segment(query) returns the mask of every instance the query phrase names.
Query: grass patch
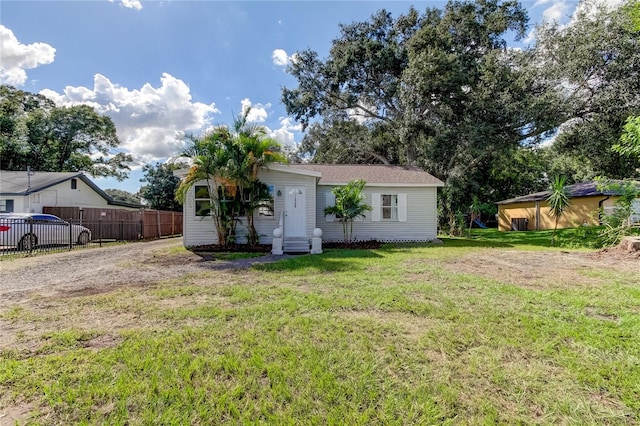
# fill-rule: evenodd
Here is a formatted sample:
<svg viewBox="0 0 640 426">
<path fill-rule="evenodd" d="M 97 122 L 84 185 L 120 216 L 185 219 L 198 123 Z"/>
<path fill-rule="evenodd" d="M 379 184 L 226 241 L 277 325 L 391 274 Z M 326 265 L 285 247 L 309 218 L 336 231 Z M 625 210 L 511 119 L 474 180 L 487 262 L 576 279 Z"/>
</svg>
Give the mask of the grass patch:
<svg viewBox="0 0 640 426">
<path fill-rule="evenodd" d="M 42 331 L 22 338 L 17 347 L 0 349 L 0 413 L 20 403 L 34 407 L 24 424 L 373 424 L 635 424 L 640 422 L 640 309 L 640 275 L 593 262 L 568 270 L 573 275 L 557 276 L 564 262 L 557 251 L 532 251 L 537 239 L 526 239 L 527 253 L 547 260 L 542 280 L 552 277 L 561 284 L 534 288 L 525 274 L 507 279 L 459 268 L 466 256 L 494 259 L 499 250 L 519 251 L 517 243 L 486 231 L 472 239 L 446 239 L 443 245 L 385 245 L 375 250 L 329 250 L 318 256 L 299 256 L 242 271 L 196 274 L 146 287 L 37 303 L 32 308 L 8 307 L 1 318 L 17 330 L 33 330 L 33 317 L 53 319 L 36 323 Z M 574 277 L 585 277 L 585 286 Z"/>
<path fill-rule="evenodd" d="M 519 247 L 520 249 L 543 248 L 552 248 L 551 241 L 554 230 L 530 231 L 499 231 L 495 228 L 487 229 L 477 229 L 473 228 L 471 234 L 472 240 L 476 240 L 480 246 L 505 247 Z M 599 233 L 605 228 L 601 226 L 586 226 L 584 227 L 558 229 L 556 235 L 555 248 L 568 249 L 589 249 L 602 248 L 603 242 Z M 461 241 L 470 240 L 464 238 L 456 238 L 455 240 Z"/>
</svg>

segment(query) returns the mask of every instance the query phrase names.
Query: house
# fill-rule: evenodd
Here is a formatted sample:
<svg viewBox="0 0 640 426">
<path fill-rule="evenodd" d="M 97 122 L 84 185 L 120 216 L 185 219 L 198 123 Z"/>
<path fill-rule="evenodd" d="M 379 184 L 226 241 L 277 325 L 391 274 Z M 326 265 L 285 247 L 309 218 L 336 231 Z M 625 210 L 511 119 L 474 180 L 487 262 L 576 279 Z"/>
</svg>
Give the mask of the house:
<svg viewBox="0 0 640 426">
<path fill-rule="evenodd" d="M 598 182 L 588 181 L 566 186 L 567 193 L 570 198 L 570 204 L 560 218 L 558 224 L 558 228 L 566 228 L 587 225 L 600 225 L 600 211 L 608 212 L 614 210 L 619 193 L 615 191 L 598 189 Z M 549 210 L 546 200 L 552 191 L 544 191 L 497 202 L 498 208 L 498 227 L 499 231 L 518 230 L 542 230 L 553 229 L 555 225 L 555 219 L 549 214 Z M 632 216 L 631 221 L 640 221 L 640 199 L 636 199 L 635 204 L 635 210 L 638 216 Z"/>
<path fill-rule="evenodd" d="M 313 237 L 315 228 L 321 228 L 323 241 L 341 241 L 343 237 L 342 224 L 333 217 L 324 215 L 324 209 L 334 204 L 335 200 L 331 191 L 333 187 L 345 185 L 352 180 L 361 179 L 367 182 L 363 192 L 365 202 L 373 208 L 363 219 L 354 223 L 352 239 L 362 241 L 374 239 L 385 242 L 424 242 L 437 239 L 437 188 L 444 186 L 443 182 L 418 168 L 387 165 L 330 165 L 308 164 L 271 164 L 259 171 L 258 179 L 267 185 L 273 197 L 273 209 L 264 209 L 257 214 L 255 224 L 262 244 L 272 244 L 274 230 L 282 223 L 284 244 L 284 251 L 288 250 L 287 244 L 295 239 L 307 242 Z M 212 220 L 209 216 L 199 216 L 200 206 L 207 203 L 207 181 L 200 181 L 187 192 L 184 207 L 184 224 L 183 237 L 185 246 L 217 244 L 217 238 Z M 246 229 L 246 220 L 241 219 L 240 234 Z M 175 174 L 184 176 L 187 170 L 178 170 Z M 246 237 L 241 234 L 238 242 L 246 242 Z"/>
<path fill-rule="evenodd" d="M 145 207 L 143 205 L 114 200 L 81 172 L 38 172 L 16 171 L 0 171 L 0 212 L 42 213 L 44 207 L 115 208 L 129 210 L 138 210 Z"/>
</svg>

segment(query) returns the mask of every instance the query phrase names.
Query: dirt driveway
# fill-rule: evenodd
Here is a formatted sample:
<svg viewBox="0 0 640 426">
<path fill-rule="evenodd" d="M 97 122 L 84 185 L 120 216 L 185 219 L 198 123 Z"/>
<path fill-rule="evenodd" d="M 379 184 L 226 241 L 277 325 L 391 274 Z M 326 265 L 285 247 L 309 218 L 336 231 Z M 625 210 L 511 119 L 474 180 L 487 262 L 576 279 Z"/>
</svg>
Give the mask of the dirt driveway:
<svg viewBox="0 0 640 426">
<path fill-rule="evenodd" d="M 272 256 L 232 261 L 204 261 L 199 255 L 182 250 L 182 238 L 174 238 L 148 242 L 132 243 L 95 249 L 77 250 L 68 252 L 0 261 L 0 301 L 17 303 L 30 299 L 35 294 L 43 296 L 94 294 L 108 292 L 119 287 L 149 284 L 169 279 L 179 278 L 187 274 L 211 270 L 243 268 L 255 263 L 274 260 Z"/>
</svg>

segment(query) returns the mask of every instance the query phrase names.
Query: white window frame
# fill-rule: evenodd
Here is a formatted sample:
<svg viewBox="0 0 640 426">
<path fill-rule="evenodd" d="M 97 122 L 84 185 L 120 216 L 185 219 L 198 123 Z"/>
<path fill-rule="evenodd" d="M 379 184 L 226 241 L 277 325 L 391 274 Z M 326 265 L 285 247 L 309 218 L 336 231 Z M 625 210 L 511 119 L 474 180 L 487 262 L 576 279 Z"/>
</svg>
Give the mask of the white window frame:
<svg viewBox="0 0 640 426">
<path fill-rule="evenodd" d="M 275 219 L 276 214 L 275 207 L 275 185 L 271 184 L 266 184 L 269 193 L 272 199 L 271 204 L 271 209 L 264 207 L 258 207 L 258 215 L 260 218 L 271 219 Z"/>
<path fill-rule="evenodd" d="M 381 221 L 388 222 L 407 222 L 407 202 L 408 198 L 406 193 L 390 193 L 373 193 L 371 201 L 372 201 L 372 221 L 377 222 Z M 387 196 L 395 197 L 396 205 L 393 205 L 394 198 L 390 199 L 392 205 L 383 205 L 383 197 Z M 390 218 L 384 218 L 384 209 L 389 209 L 390 213 Z M 395 218 L 393 214 L 395 208 Z"/>
<path fill-rule="evenodd" d="M 0 200 L 0 212 L 5 212 L 9 213 L 13 212 L 15 204 L 13 199 L 4 199 Z M 8 210 L 9 203 L 11 206 L 11 210 Z"/>
<path fill-rule="evenodd" d="M 206 217 L 211 216 L 211 208 L 209 208 L 208 214 L 199 214 L 198 204 L 202 202 L 211 203 L 210 194 L 210 187 L 207 185 L 194 185 L 194 217 Z M 198 193 L 198 188 L 206 188 L 207 192 L 207 197 L 197 197 Z"/>
</svg>

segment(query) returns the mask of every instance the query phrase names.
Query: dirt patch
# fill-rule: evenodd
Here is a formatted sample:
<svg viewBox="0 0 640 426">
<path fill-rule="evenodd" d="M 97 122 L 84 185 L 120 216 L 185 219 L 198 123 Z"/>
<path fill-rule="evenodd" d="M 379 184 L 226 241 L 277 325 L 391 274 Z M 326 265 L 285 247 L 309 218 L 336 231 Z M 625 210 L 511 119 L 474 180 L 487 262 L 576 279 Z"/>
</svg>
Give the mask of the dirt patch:
<svg viewBox="0 0 640 426">
<path fill-rule="evenodd" d="M 558 286 L 589 286 L 601 283 L 601 275 L 609 270 L 613 270 L 637 273 L 640 281 L 640 262 L 635 258 L 617 256 L 603 251 L 595 253 L 575 252 L 546 252 L 524 251 L 497 249 L 475 251 L 448 261 L 443 264 L 444 268 L 450 272 L 475 274 L 507 283 L 529 288 L 552 288 Z"/>
</svg>

